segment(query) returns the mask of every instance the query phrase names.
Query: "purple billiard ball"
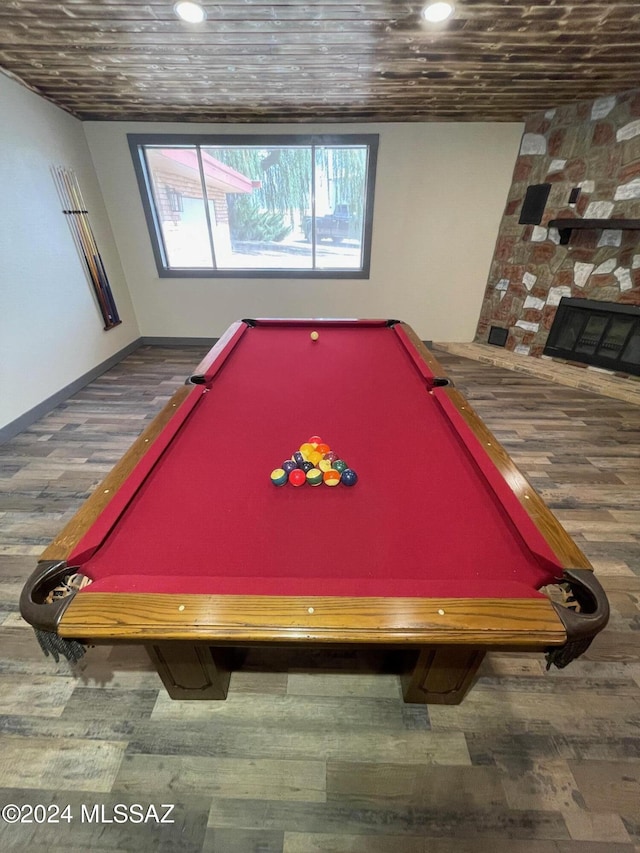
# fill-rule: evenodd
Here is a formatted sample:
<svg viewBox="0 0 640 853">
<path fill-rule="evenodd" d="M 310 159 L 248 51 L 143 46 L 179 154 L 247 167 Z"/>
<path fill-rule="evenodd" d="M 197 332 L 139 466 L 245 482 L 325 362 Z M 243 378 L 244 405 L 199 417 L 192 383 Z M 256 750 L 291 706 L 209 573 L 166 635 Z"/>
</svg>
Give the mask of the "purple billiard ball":
<svg viewBox="0 0 640 853">
<path fill-rule="evenodd" d="M 293 460 L 289 459 L 283 462 L 281 468 L 285 470 L 288 475 L 293 470 L 297 468 L 297 464 Z"/>
<path fill-rule="evenodd" d="M 342 470 L 341 481 L 345 486 L 354 486 L 358 480 L 358 476 L 355 471 L 349 468 Z"/>
</svg>

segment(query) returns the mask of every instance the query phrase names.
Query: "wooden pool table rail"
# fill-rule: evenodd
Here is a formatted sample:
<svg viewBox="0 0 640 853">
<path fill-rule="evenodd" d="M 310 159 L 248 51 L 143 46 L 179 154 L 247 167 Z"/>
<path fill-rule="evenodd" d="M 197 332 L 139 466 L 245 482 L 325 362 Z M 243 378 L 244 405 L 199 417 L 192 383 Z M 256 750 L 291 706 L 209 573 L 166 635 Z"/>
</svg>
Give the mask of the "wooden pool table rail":
<svg viewBox="0 0 640 853">
<path fill-rule="evenodd" d="M 203 595 L 185 594 L 88 593 L 75 596 L 60 619 L 58 631 L 61 636 L 77 639 L 85 637 L 92 641 L 114 639 L 142 641 L 163 639 L 239 643 L 303 641 L 360 644 L 488 644 L 535 649 L 566 642 L 566 633 L 548 599 L 542 597 L 527 599 L 407 598 L 304 596 Z"/>
</svg>

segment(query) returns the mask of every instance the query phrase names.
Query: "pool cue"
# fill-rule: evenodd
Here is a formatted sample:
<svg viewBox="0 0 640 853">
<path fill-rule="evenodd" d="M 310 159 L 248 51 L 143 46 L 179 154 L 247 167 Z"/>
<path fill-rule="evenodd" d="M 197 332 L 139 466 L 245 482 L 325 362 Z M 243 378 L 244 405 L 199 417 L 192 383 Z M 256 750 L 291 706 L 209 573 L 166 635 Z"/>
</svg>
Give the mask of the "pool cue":
<svg viewBox="0 0 640 853">
<path fill-rule="evenodd" d="M 72 220 L 77 231 L 82 248 L 94 282 L 99 285 L 98 271 L 95 262 L 91 244 L 82 223 L 81 217 L 82 211 L 79 200 L 75 197 L 68 170 L 60 169 L 60 176 L 66 191 L 66 196 L 71 209 Z"/>
<path fill-rule="evenodd" d="M 120 322 L 120 320 L 101 256 L 90 223 L 88 215 L 88 211 L 75 173 L 70 172 L 69 176 L 73 192 L 74 199 L 78 204 L 78 209 L 81 211 L 80 216 L 80 224 L 84 228 L 91 249 L 99 280 L 105 299 L 110 310 L 111 320 L 114 325 Z"/>
<path fill-rule="evenodd" d="M 53 167 L 52 170 L 54 181 L 63 205 L 63 212 L 66 216 L 75 245 L 80 257 L 84 260 L 85 266 L 94 290 L 104 322 L 108 324 L 108 313 L 105 304 L 97 287 L 91 262 L 83 245 L 75 217 L 74 205 L 65 185 L 62 169 Z"/>
<path fill-rule="evenodd" d="M 72 172 L 69 173 L 74 193 L 74 197 L 79 204 L 79 208 L 82 212 L 80 222 L 84 224 L 91 248 L 92 248 L 94 261 L 97 269 L 99 279 L 103 288 L 105 297 L 111 311 L 112 319 L 114 323 L 120 323 L 120 318 L 115 303 L 102 258 L 101 257 L 89 219 L 87 207 L 76 175 Z"/>
<path fill-rule="evenodd" d="M 80 208 L 73 196 L 66 172 L 62 167 L 52 169 L 57 189 L 64 207 L 63 212 L 67 215 L 70 228 L 77 250 L 85 263 L 86 269 L 93 287 L 105 325 L 105 330 L 114 325 L 105 296 L 100 285 L 97 267 L 91 252 L 89 243 L 80 227 L 79 220 Z"/>
</svg>

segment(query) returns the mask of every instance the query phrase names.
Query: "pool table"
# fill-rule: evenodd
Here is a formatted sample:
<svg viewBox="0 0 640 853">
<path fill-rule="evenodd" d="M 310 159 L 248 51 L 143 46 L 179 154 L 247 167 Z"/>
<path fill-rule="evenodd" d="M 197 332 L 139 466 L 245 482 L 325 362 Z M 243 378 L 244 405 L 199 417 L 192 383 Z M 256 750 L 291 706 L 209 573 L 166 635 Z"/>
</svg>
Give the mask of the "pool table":
<svg viewBox="0 0 640 853">
<path fill-rule="evenodd" d="M 562 666 L 583 652 L 608 620 L 608 601 L 587 560 L 412 329 L 402 322 L 383 320 L 292 320 L 263 319 L 235 322 L 46 551 L 21 594 L 21 611 L 46 649 L 72 657 L 87 644 L 143 643 L 172 698 L 225 698 L 236 649 L 257 646 L 393 650 L 402 650 L 401 679 L 405 701 L 456 704 L 464 697 L 487 650 L 546 651 L 549 662 Z M 359 475 L 355 486 L 274 486 L 269 475 L 312 437 L 319 437 Z"/>
</svg>

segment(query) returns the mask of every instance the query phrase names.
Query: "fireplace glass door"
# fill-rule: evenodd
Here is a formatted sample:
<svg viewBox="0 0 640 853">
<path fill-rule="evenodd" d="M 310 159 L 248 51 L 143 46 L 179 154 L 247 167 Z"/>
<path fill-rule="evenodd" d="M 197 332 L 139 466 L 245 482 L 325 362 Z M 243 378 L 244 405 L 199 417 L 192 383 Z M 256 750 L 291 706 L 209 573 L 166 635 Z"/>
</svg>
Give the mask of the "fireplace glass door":
<svg viewBox="0 0 640 853">
<path fill-rule="evenodd" d="M 544 354 L 633 374 L 640 375 L 640 307 L 582 299 L 562 298 L 544 350 Z"/>
</svg>

